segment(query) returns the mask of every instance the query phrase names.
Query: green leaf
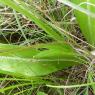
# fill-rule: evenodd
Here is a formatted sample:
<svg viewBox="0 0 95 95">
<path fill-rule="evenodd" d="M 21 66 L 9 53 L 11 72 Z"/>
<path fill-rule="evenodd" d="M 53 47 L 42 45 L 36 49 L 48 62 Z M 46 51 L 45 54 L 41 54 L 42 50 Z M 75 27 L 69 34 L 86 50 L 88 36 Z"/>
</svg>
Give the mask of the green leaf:
<svg viewBox="0 0 95 95">
<path fill-rule="evenodd" d="M 76 10 L 75 13 L 76 17 L 81 29 L 83 34 L 89 43 L 95 46 L 95 36 L 94 38 L 95 32 L 95 16 L 94 18 L 88 15 L 83 13 Z M 95 13 L 95 0 L 72 0 L 72 2 L 78 5 L 81 5 L 79 6 L 85 9 L 88 10 L 93 13 Z M 84 3 L 85 2 L 87 3 Z"/>
<path fill-rule="evenodd" d="M 71 66 L 78 65 L 76 64 L 81 64 L 85 62 L 82 58 L 81 60 L 81 56 L 74 51 L 70 46 L 64 43 L 50 43 L 46 44 L 41 44 L 28 47 L 19 46 L 11 45 L 5 45 L 1 44 L 0 47 L 0 73 L 8 74 L 11 75 L 19 77 L 26 77 L 41 76 L 49 74 L 59 70 L 67 68 Z"/>
</svg>

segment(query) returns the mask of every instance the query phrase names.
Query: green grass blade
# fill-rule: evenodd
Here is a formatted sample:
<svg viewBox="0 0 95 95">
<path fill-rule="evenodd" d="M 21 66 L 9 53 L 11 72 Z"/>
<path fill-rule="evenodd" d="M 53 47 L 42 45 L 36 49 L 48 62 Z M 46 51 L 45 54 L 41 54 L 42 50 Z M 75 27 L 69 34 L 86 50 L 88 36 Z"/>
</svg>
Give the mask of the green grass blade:
<svg viewBox="0 0 95 95">
<path fill-rule="evenodd" d="M 95 25 L 94 27 L 95 23 L 95 0 L 70 0 L 72 1 L 66 0 L 57 0 L 60 2 L 64 4 L 69 6 L 75 10 L 75 14 L 78 22 L 82 31 L 82 32 L 86 39 L 90 44 L 94 46 L 95 44 L 95 36 L 94 38 L 95 32 Z"/>
<path fill-rule="evenodd" d="M 89 17 L 95 18 L 95 14 L 92 12 L 82 7 L 81 7 L 78 5 L 68 0 L 57 0 L 60 2 L 68 6 L 69 6 L 74 9 L 85 14 L 91 16 Z M 86 2 L 81 0 L 80 0 L 81 2 Z M 73 1 L 74 0 L 72 0 L 72 1 Z M 76 0 L 76 2 L 77 2 L 77 1 Z M 80 4 L 80 3 L 79 2 L 79 4 Z M 79 0 L 78 0 L 78 1 L 79 1 Z"/>
<path fill-rule="evenodd" d="M 93 45 L 94 47 L 95 43 L 95 36 L 94 38 L 95 32 L 95 18 L 92 17 L 81 12 L 77 11 L 75 11 L 75 13 L 76 17 L 81 29 L 83 34 L 89 43 Z M 80 0 L 73 0 L 71 1 L 78 5 L 80 4 L 81 7 L 88 10 L 89 11 L 95 13 L 95 0 L 82 0 L 84 1 Z M 87 3 L 82 3 L 85 2 Z"/>
<path fill-rule="evenodd" d="M 17 11 L 13 10 L 14 15 L 17 23 L 18 25 L 19 30 L 21 31 L 22 35 L 24 38 L 27 44 L 30 45 L 26 36 L 25 35 L 20 22 L 16 12 Z"/>
<path fill-rule="evenodd" d="M 57 88 L 61 89 L 61 88 L 65 89 L 63 88 L 77 88 L 84 87 L 88 86 L 95 85 L 95 82 L 90 82 L 92 83 L 88 83 L 76 85 L 64 86 L 65 85 L 61 86 L 57 86 L 51 85 L 47 85 L 48 87 Z"/>
<path fill-rule="evenodd" d="M 15 1 L 11 0 L 0 0 L 0 2 L 6 5 L 7 5 L 15 10 L 19 12 L 23 15 L 27 17 L 29 19 L 34 22 L 41 28 L 43 29 L 41 30 L 43 30 L 53 38 L 56 40 L 62 41 L 63 39 L 63 37 L 59 34 L 57 30 L 53 28 L 46 22 L 42 20 L 43 19 L 38 16 L 37 15 L 36 13 L 32 13 L 29 9 L 29 8 L 26 7 L 23 1 L 22 3 L 20 0 L 13 0 Z"/>
<path fill-rule="evenodd" d="M 23 86 L 32 85 L 32 83 L 22 83 L 24 84 L 19 84 L 11 86 L 5 88 L 1 88 L 0 91 L 1 92 L 3 92 L 7 90 L 12 89 Z"/>
</svg>

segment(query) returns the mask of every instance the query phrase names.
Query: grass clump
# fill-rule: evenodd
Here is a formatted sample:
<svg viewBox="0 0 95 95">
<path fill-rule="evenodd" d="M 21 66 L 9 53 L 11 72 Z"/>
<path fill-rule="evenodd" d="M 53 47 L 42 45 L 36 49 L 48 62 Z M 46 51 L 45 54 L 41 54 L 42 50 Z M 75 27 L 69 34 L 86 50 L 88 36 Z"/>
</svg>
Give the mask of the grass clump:
<svg viewBox="0 0 95 95">
<path fill-rule="evenodd" d="M 95 42 L 94 31 L 94 16 L 95 18 L 94 9 L 94 0 L 89 0 L 89 2 L 86 0 L 83 2 L 79 0 L 42 0 L 0 0 L 0 85 L 1 83 L 0 90 L 1 95 L 94 95 L 95 93 L 94 85 L 95 85 L 94 79 L 95 77 L 94 71 L 95 55 L 94 46 Z M 85 3 L 82 5 L 80 4 Z"/>
</svg>

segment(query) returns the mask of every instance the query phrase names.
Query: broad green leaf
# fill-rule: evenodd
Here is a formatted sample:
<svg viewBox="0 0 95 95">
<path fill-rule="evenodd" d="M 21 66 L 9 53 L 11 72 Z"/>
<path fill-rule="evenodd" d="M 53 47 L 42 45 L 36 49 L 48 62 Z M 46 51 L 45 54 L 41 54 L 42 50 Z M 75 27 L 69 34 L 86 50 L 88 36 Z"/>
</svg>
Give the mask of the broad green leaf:
<svg viewBox="0 0 95 95">
<path fill-rule="evenodd" d="M 36 45 L 29 47 L 18 46 L 12 45 L 5 45 L 1 44 L 0 47 L 0 73 L 8 74 L 11 75 L 20 77 L 24 77 L 41 76 L 46 75 L 59 70 L 67 68 L 71 66 L 84 63 L 84 62 L 81 58 L 81 56 L 74 51 L 70 46 L 64 43 L 50 43 L 46 44 L 42 44 Z"/>
<path fill-rule="evenodd" d="M 88 15 L 83 13 L 76 10 L 75 13 L 76 17 L 81 29 L 83 34 L 89 43 L 95 46 L 95 36 L 94 38 L 95 34 L 95 18 L 92 17 Z M 95 0 L 72 0 L 72 2 L 85 9 L 91 11 L 89 12 L 95 13 Z"/>
<path fill-rule="evenodd" d="M 42 17 L 37 15 L 35 11 L 35 13 L 31 11 L 30 12 L 30 8 L 28 8 L 24 2 L 20 0 L 0 0 L 0 2 L 6 5 L 7 5 L 15 10 L 19 12 L 23 15 L 25 16 L 30 20 L 34 22 L 43 30 L 48 34 L 51 35 L 49 36 L 58 41 L 63 41 L 64 40 L 60 33 L 55 29 L 50 26 L 47 22 L 48 21 L 43 20 L 43 18 Z"/>
</svg>

